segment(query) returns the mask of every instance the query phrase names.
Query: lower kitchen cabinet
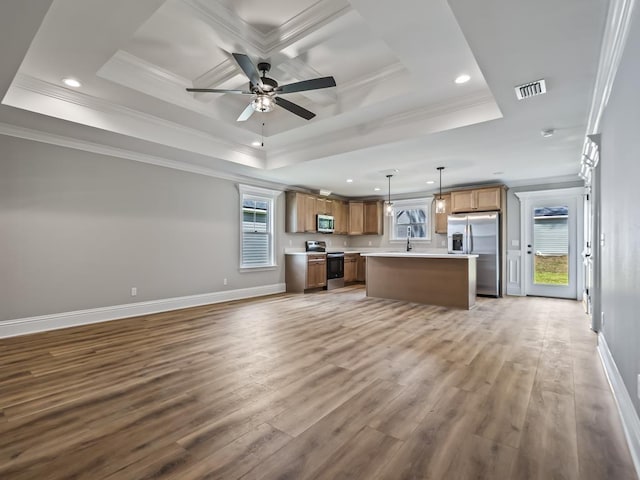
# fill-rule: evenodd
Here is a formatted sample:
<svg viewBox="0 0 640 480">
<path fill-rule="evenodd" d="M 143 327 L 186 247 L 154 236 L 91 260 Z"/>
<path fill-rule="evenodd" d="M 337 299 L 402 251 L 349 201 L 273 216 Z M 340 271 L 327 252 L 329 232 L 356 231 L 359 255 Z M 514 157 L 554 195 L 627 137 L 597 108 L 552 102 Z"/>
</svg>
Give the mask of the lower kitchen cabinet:
<svg viewBox="0 0 640 480">
<path fill-rule="evenodd" d="M 326 287 L 326 256 L 323 254 L 293 254 L 291 255 L 285 255 L 285 279 L 287 292 L 302 292 L 307 289 Z"/>
<path fill-rule="evenodd" d="M 357 281 L 357 272 L 358 260 L 361 256 L 357 253 L 353 254 L 346 253 L 344 259 L 344 282 L 346 283 L 353 282 Z"/>
</svg>

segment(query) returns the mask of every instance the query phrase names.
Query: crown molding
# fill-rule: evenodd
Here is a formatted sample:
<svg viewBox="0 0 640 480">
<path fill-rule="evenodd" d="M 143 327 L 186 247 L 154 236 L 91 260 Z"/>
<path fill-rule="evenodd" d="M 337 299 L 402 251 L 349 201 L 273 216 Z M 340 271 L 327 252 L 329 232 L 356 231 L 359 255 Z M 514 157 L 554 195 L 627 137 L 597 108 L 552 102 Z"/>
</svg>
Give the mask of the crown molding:
<svg viewBox="0 0 640 480">
<path fill-rule="evenodd" d="M 345 0 L 326 0 L 322 2 L 317 2 L 269 32 L 265 34 L 254 28 L 227 7 L 216 1 L 206 0 L 181 0 L 184 4 L 188 6 L 195 12 L 217 32 L 224 32 L 231 40 L 230 45 L 249 45 L 250 52 L 262 58 L 267 58 L 271 56 L 294 43 L 304 36 L 332 22 L 352 9 L 349 3 Z"/>
<path fill-rule="evenodd" d="M 250 53 L 262 55 L 264 50 L 264 35 L 242 19 L 227 7 L 216 1 L 206 0 L 182 0 L 182 3 L 189 7 L 218 34 L 224 32 L 227 36 L 231 38 L 231 45 L 244 45 L 248 47 Z"/>
<path fill-rule="evenodd" d="M 588 118 L 586 135 L 599 133 L 602 116 L 607 105 L 629 32 L 635 0 L 611 0 L 607 17 L 594 89 L 591 105 Z"/>
<path fill-rule="evenodd" d="M 181 171 L 237 182 L 247 183 L 261 187 L 278 190 L 286 190 L 286 185 L 245 176 L 233 174 L 206 167 L 196 165 L 167 158 L 142 153 L 127 149 L 120 148 L 42 131 L 0 122 L 0 135 L 4 135 L 77 150 L 154 165 Z"/>
<path fill-rule="evenodd" d="M 267 56 L 275 51 L 279 51 L 299 40 L 299 39 L 320 28 L 331 23 L 352 10 L 351 4 L 344 0 L 325 0 L 321 2 L 317 2 L 287 21 L 264 36 L 263 43 L 265 52 Z"/>
<path fill-rule="evenodd" d="M 198 113 L 214 120 L 219 118 L 209 104 L 198 99 L 202 94 L 194 94 L 188 93 L 184 90 L 193 86 L 190 80 L 167 71 L 151 63 L 124 51 L 118 51 L 110 60 L 103 65 L 97 73 L 99 77 L 109 81 L 115 83 Z"/>
<path fill-rule="evenodd" d="M 95 97 L 77 91 L 73 91 L 23 74 L 18 74 L 14 80 L 10 92 L 19 91 L 23 93 L 40 95 L 83 107 L 93 112 L 107 115 L 106 119 L 99 115 L 95 116 L 95 124 L 85 121 L 78 122 L 94 127 L 116 132 L 207 156 L 214 156 L 220 159 L 257 168 L 265 168 L 265 157 L 263 153 L 244 145 L 231 142 L 192 128 Z M 64 118 L 77 123 L 77 118 Z M 23 109 L 22 104 L 12 105 Z M 52 114 L 49 112 L 41 112 L 35 109 L 39 113 Z M 115 123 L 107 120 L 116 119 Z"/>
<path fill-rule="evenodd" d="M 235 61 L 227 59 L 212 68 L 193 80 L 193 86 L 197 88 L 214 88 L 224 82 L 229 80 L 240 73 L 238 66 Z"/>
</svg>

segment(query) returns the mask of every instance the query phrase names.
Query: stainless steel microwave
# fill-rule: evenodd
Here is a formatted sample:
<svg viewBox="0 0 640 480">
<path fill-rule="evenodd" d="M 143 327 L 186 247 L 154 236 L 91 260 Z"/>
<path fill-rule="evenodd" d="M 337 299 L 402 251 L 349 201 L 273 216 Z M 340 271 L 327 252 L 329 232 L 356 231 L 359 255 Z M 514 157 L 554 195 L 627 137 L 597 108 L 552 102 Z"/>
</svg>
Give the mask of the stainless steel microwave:
<svg viewBox="0 0 640 480">
<path fill-rule="evenodd" d="M 318 214 L 317 217 L 317 223 L 316 228 L 317 232 L 324 233 L 333 233 L 335 228 L 335 221 L 333 216 L 328 215 Z"/>
</svg>

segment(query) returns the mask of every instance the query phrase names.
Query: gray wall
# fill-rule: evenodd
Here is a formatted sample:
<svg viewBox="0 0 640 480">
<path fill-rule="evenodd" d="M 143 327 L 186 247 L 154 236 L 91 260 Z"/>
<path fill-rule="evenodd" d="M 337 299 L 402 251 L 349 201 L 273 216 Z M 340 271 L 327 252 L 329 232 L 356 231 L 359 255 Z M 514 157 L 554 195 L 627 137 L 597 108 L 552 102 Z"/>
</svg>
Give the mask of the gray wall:
<svg viewBox="0 0 640 480">
<path fill-rule="evenodd" d="M 239 193 L 235 182 L 203 176 L 117 158 L 0 135 L 0 298 L 0 321 L 33 316 L 280 283 L 284 282 L 284 248 L 290 245 L 303 248 L 304 240 L 313 236 L 284 234 L 284 193 L 279 196 L 276 203 L 276 255 L 278 268 L 266 271 L 240 272 L 239 267 Z M 343 243 L 347 237 L 333 237 L 332 242 Z M 139 294 L 131 298 L 130 288 L 136 286 Z M 222 285 L 226 276 L 229 285 Z"/>
<path fill-rule="evenodd" d="M 602 331 L 637 411 L 640 415 L 640 403 L 637 390 L 637 376 L 640 372 L 640 258 L 640 216 L 638 209 L 640 202 L 640 190 L 637 185 L 640 178 L 640 100 L 640 62 L 640 8 L 636 7 L 633 15 L 630 34 L 602 122 L 601 167 L 601 224 L 606 243 L 602 249 L 601 300 L 605 320 Z"/>
</svg>

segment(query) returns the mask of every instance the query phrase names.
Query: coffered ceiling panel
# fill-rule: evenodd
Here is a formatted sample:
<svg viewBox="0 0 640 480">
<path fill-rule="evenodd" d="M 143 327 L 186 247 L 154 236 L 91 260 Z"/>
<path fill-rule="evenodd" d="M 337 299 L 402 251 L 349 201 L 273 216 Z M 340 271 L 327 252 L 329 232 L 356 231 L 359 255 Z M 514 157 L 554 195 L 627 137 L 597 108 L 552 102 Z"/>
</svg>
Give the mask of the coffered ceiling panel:
<svg viewBox="0 0 640 480">
<path fill-rule="evenodd" d="M 401 0 L 393 2 L 371 2 L 367 0 L 271 0 L 54 0 L 9 89 L 2 93 L 4 104 L 92 128 L 111 140 L 113 134 L 128 138 L 141 155 L 159 151 L 182 152 L 170 160 L 186 167 L 197 158 L 198 166 L 222 170 L 312 189 L 327 188 L 345 196 L 372 196 L 382 171 L 398 168 L 397 193 L 423 192 L 427 176 L 442 164 L 451 183 L 520 182 L 527 179 L 569 175 L 577 170 L 589 99 L 595 73 L 606 5 L 598 0 L 565 0 L 560 7 L 552 0 L 529 3 L 506 0 Z M 251 101 L 251 95 L 187 92 L 185 88 L 247 89 L 250 83 L 231 53 L 247 54 L 254 64 L 265 60 L 273 65 L 267 76 L 283 84 L 332 75 L 337 87 L 280 95 L 317 115 L 308 121 L 280 107 L 269 113 L 256 112 L 245 122 L 235 121 Z M 515 99 L 513 86 L 546 77 L 548 94 L 521 102 Z M 66 77 L 78 78 L 82 87 L 72 89 L 61 82 Z M 554 138 L 541 138 L 540 129 L 555 128 Z M 470 77 L 466 84 L 453 82 L 462 73 Z M 10 15 L 10 5 L 2 3 L 0 13 Z M 348 186 L 344 181 L 347 176 L 359 178 Z"/>
</svg>

